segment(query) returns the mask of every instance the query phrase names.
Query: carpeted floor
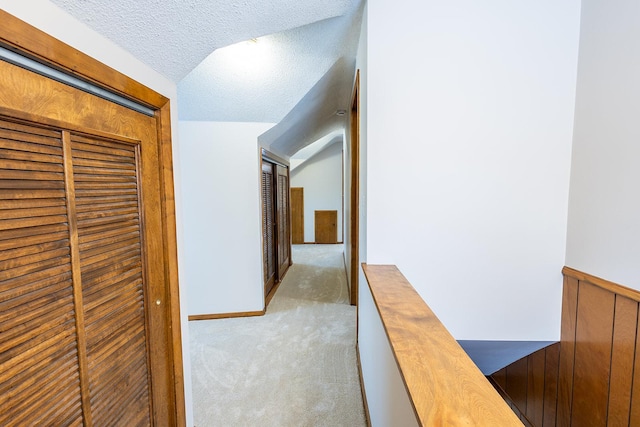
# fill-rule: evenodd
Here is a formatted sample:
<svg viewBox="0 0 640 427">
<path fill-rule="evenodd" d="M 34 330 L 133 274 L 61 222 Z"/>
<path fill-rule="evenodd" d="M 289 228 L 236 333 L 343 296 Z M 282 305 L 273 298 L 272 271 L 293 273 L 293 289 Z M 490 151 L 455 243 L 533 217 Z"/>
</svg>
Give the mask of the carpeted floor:
<svg viewBox="0 0 640 427">
<path fill-rule="evenodd" d="M 269 427 L 306 426 L 366 426 L 358 375 L 355 348 L 355 307 L 348 305 L 348 292 L 341 245 L 300 245 L 293 247 L 293 264 L 277 291 L 264 316 L 190 322 L 190 337 L 195 427 L 265 426 Z"/>
</svg>

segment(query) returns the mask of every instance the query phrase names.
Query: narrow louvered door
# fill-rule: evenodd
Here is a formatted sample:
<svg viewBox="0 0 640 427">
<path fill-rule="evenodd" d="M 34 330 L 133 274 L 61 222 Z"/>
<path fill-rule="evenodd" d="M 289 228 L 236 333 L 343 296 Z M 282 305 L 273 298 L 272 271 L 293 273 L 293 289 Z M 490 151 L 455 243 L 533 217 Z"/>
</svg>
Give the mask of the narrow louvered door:
<svg viewBox="0 0 640 427">
<path fill-rule="evenodd" d="M 263 210 L 262 214 L 263 244 L 263 261 L 265 285 L 265 295 L 267 295 L 274 285 L 276 278 L 276 264 L 275 241 L 274 229 L 275 225 L 274 198 L 274 181 L 273 166 L 271 163 L 262 161 L 262 204 Z"/>
<path fill-rule="evenodd" d="M 118 142 L 75 135 L 71 135 L 71 142 L 76 214 L 88 367 L 87 375 L 92 417 L 95 425 L 146 425 L 150 423 L 150 409 L 144 305 L 142 250 L 141 240 L 136 146 Z"/>
<path fill-rule="evenodd" d="M 0 128 L 0 426 L 77 425 L 82 423 L 81 396 L 69 233 L 61 132 L 1 120 Z"/>
<path fill-rule="evenodd" d="M 290 250 L 291 252 L 290 229 L 289 186 L 288 168 L 277 165 L 277 217 L 278 239 L 278 280 L 282 280 L 290 264 Z"/>
</svg>

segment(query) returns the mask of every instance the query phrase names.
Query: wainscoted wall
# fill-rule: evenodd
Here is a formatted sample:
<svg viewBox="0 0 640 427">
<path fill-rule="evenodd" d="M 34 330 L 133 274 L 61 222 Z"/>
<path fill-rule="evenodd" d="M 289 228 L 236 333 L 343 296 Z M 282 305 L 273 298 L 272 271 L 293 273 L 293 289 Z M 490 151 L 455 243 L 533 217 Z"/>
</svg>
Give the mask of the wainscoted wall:
<svg viewBox="0 0 640 427">
<path fill-rule="evenodd" d="M 583 425 L 596 426 L 638 424 L 640 420 L 640 355 L 637 351 L 638 334 L 637 327 L 640 292 L 564 267 L 564 282 L 558 405 L 558 425 Z"/>
<path fill-rule="evenodd" d="M 534 353 L 493 374 L 490 379 L 505 391 L 507 399 L 517 413 L 523 413 L 531 424 L 537 426 L 588 426 L 592 427 L 640 425 L 640 335 L 637 330 L 640 292 L 566 267 L 563 269 L 564 281 L 561 335 L 561 342 Z"/>
</svg>

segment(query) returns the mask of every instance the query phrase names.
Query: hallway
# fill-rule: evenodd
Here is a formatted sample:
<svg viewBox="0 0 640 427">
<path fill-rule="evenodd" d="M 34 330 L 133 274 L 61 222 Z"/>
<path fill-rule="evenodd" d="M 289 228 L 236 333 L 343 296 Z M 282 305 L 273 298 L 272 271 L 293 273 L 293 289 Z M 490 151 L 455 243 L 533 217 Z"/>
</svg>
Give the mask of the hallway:
<svg viewBox="0 0 640 427">
<path fill-rule="evenodd" d="M 189 322 L 193 386 L 194 416 L 195 427 L 260 425 L 268 426 L 364 426 L 365 422 L 355 352 L 355 333 L 356 309 L 348 304 L 348 293 L 341 245 L 293 245 L 293 264 L 271 302 L 265 316 Z"/>
</svg>

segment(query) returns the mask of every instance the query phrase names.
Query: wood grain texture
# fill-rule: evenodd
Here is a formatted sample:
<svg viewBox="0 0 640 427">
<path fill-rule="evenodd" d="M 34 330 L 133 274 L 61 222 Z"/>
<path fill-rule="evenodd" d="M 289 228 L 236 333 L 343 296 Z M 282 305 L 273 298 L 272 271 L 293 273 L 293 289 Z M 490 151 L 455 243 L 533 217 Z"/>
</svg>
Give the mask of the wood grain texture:
<svg viewBox="0 0 640 427">
<path fill-rule="evenodd" d="M 640 293 L 624 286 L 566 267 L 562 270 L 565 277 L 565 286 L 577 287 L 578 298 L 573 372 L 574 379 L 573 400 L 572 408 L 563 407 L 564 402 L 558 401 L 558 412 L 571 413 L 573 425 L 579 424 L 616 426 L 621 425 L 640 425 L 640 364 L 638 354 L 638 304 Z M 572 331 L 566 333 L 563 322 L 562 335 L 569 340 Z M 560 372 L 560 383 L 568 381 L 564 376 L 567 372 Z M 561 354 L 561 359 L 568 359 L 565 355 Z M 559 419 L 558 426 L 564 421 Z"/>
<path fill-rule="evenodd" d="M 527 392 L 527 399 L 526 414 L 528 419 L 536 426 L 542 426 L 543 422 L 544 400 L 545 368 L 546 348 L 545 351 L 536 351 L 527 358 L 528 369 Z"/>
<path fill-rule="evenodd" d="M 613 329 L 615 295 L 606 290 L 581 281 L 578 297 L 573 394 L 572 425 L 606 426 L 607 420 L 607 405 L 609 393 L 609 383 Z"/>
<path fill-rule="evenodd" d="M 0 189 L 5 197 L 0 202 L 0 309 L 0 399 L 2 406 L 0 413 L 0 425 L 40 425 L 53 422 L 79 423 L 83 420 L 78 363 L 79 358 L 74 317 L 74 289 L 72 277 L 70 240 L 68 225 L 69 219 L 66 206 L 62 134 L 58 131 L 0 120 L 0 132 L 6 138 L 0 141 L 4 158 L 21 158 L 20 162 L 0 162 L 0 169 L 4 180 L 0 180 Z M 30 171 L 42 169 L 41 165 L 54 166 L 56 172 L 46 178 L 63 191 L 42 199 L 37 189 L 41 186 L 43 177 Z M 57 398 L 62 391 L 65 397 Z"/>
<path fill-rule="evenodd" d="M 576 341 L 576 325 L 578 294 L 578 280 L 574 278 L 570 278 L 565 276 L 564 280 L 561 321 L 561 342 L 559 368 L 558 393 L 557 414 L 557 424 L 560 426 L 569 426 L 571 423 L 571 415 L 573 399 L 574 365 L 574 360 Z"/>
<path fill-rule="evenodd" d="M 47 34 L 36 28 L 30 26 L 19 19 L 0 9 L 0 21 L 3 25 L 0 35 L 0 44 L 12 50 L 20 52 L 32 58 L 49 63 L 53 67 L 92 82 L 97 85 L 151 107 L 158 108 L 167 103 L 168 99 L 130 78 Z"/>
<path fill-rule="evenodd" d="M 640 344 L 640 333 L 637 333 L 635 343 L 635 356 L 633 374 L 632 397 L 630 412 L 630 421 L 629 425 L 640 425 L 640 358 L 639 354 Z"/>
<path fill-rule="evenodd" d="M 620 295 L 635 301 L 640 302 L 640 292 L 625 286 L 591 275 L 565 266 L 562 271 L 562 272 L 565 277 L 569 277 L 607 290 L 615 294 Z"/>
<path fill-rule="evenodd" d="M 291 222 L 292 244 L 304 244 L 304 188 L 300 187 L 291 187 Z"/>
<path fill-rule="evenodd" d="M 607 426 L 621 426 L 628 425 L 630 420 L 631 396 L 633 376 L 628 374 L 634 370 L 635 342 L 637 330 L 638 303 L 623 296 L 617 296 L 615 303 L 615 313 L 611 362 L 610 385 Z"/>
<path fill-rule="evenodd" d="M 315 216 L 315 243 L 322 244 L 333 244 L 337 243 L 337 211 L 333 210 L 316 210 L 314 214 Z"/>
<path fill-rule="evenodd" d="M 559 364 L 561 343 L 557 343 L 550 346 L 545 349 L 545 356 L 544 395 L 543 412 L 542 427 L 555 427 L 557 414 L 558 389 Z"/>
<path fill-rule="evenodd" d="M 511 398 L 513 403 L 522 413 L 527 414 L 527 398 L 529 374 L 528 365 L 528 358 L 523 358 L 506 367 L 506 392 Z"/>
<path fill-rule="evenodd" d="M 493 383 L 509 403 L 525 425 L 531 425 L 540 427 L 545 425 L 556 426 L 555 410 L 557 397 L 558 356 L 559 356 L 560 343 L 554 343 L 531 354 L 498 371 L 490 376 Z M 549 420 L 544 422 L 546 416 Z"/>
<path fill-rule="evenodd" d="M 367 265 L 363 263 L 363 268 L 402 377 L 420 425 L 425 426 L 445 425 L 450 426 L 484 425 L 499 426 L 523 425 L 516 416 L 430 309 L 395 266 Z"/>
<path fill-rule="evenodd" d="M 71 137 L 69 131 L 63 131 L 63 143 L 65 175 L 65 183 L 67 198 L 67 206 L 70 240 L 72 273 L 74 294 L 74 306 L 79 358 L 78 368 L 80 377 L 83 417 L 83 422 L 86 427 L 92 427 L 93 421 L 91 406 L 89 384 L 89 373 L 87 361 L 87 351 L 82 285 L 82 277 L 78 236 L 78 226 L 76 206 L 75 183 L 73 173 L 73 159 L 71 145 Z"/>
</svg>

